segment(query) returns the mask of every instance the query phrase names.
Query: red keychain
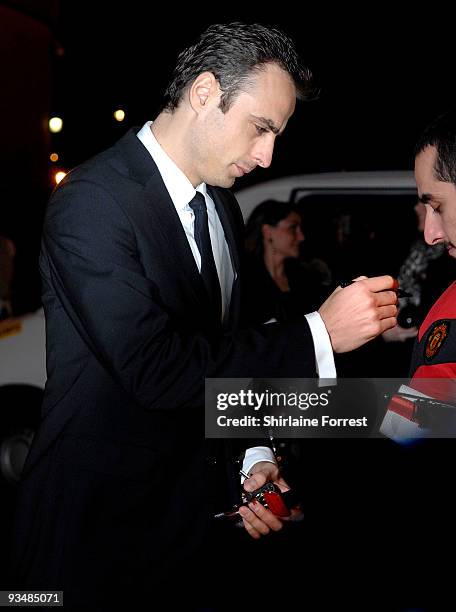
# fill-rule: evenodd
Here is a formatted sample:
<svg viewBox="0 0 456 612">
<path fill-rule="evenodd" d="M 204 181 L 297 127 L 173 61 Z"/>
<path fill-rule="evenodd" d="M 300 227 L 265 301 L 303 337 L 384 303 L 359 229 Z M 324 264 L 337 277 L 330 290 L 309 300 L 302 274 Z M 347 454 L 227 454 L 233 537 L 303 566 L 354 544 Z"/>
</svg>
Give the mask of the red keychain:
<svg viewBox="0 0 456 612">
<path fill-rule="evenodd" d="M 276 516 L 283 517 L 288 517 L 291 513 L 289 509 L 285 504 L 281 494 L 275 491 L 267 491 L 263 493 L 266 504 L 265 504 Z"/>
<path fill-rule="evenodd" d="M 276 516 L 283 517 L 288 517 L 291 513 L 283 499 L 279 487 L 271 482 L 267 482 L 261 487 L 251 492 L 243 490 L 242 495 L 244 503 L 248 503 L 253 500 L 256 500 L 273 512 Z"/>
</svg>

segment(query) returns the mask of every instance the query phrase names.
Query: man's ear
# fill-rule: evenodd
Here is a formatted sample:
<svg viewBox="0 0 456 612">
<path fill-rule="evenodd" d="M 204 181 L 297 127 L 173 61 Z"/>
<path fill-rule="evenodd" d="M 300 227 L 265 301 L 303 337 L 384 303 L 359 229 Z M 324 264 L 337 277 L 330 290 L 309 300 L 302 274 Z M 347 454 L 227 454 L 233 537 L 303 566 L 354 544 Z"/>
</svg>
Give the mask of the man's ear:
<svg viewBox="0 0 456 612">
<path fill-rule="evenodd" d="M 203 72 L 194 81 L 189 92 L 189 100 L 192 107 L 195 112 L 199 113 L 206 108 L 209 102 L 215 98 L 219 99 L 221 92 L 219 84 L 214 75 L 210 72 Z"/>
<path fill-rule="evenodd" d="M 261 232 L 264 240 L 266 241 L 270 241 L 272 238 L 272 230 L 271 225 L 267 224 L 263 224 L 261 227 Z"/>
</svg>

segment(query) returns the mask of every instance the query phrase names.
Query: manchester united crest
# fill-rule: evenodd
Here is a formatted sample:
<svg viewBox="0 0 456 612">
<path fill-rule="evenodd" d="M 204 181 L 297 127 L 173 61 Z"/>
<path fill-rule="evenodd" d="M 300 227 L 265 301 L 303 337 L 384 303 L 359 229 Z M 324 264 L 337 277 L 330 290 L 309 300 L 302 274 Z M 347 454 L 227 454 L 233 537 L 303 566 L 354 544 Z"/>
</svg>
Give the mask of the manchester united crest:
<svg viewBox="0 0 456 612">
<path fill-rule="evenodd" d="M 434 327 L 429 334 L 428 338 L 425 351 L 425 356 L 428 361 L 432 359 L 437 355 L 446 339 L 448 335 L 449 331 L 449 324 L 445 322 L 439 322 L 434 325 Z"/>
</svg>

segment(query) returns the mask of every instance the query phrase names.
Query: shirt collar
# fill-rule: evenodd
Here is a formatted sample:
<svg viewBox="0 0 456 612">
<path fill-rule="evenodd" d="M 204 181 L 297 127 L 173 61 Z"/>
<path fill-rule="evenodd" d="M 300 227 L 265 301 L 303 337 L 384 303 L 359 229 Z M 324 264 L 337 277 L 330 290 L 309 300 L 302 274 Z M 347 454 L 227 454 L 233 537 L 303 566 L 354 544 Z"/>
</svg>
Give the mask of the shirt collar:
<svg viewBox="0 0 456 612">
<path fill-rule="evenodd" d="M 164 150 L 158 142 L 153 134 L 151 129 L 152 121 L 147 121 L 138 133 L 137 136 L 149 152 L 157 166 L 164 182 L 167 190 L 177 210 L 181 210 L 188 207 L 188 203 L 192 200 L 198 190 L 206 199 L 207 190 L 204 182 L 197 186 L 196 190 L 186 176 Z"/>
</svg>

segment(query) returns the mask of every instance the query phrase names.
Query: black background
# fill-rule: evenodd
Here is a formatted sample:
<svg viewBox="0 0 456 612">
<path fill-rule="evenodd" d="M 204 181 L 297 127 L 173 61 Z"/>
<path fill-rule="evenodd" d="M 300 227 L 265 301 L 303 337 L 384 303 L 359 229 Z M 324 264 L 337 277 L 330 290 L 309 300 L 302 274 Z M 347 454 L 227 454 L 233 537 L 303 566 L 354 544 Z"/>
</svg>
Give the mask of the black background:
<svg viewBox="0 0 456 612">
<path fill-rule="evenodd" d="M 453 104 L 453 54 L 440 24 L 436 38 L 430 21 L 414 27 L 411 15 L 388 11 L 386 7 L 337 8 L 324 3 L 316 7 L 277 4 L 269 9 L 263 4 L 248 8 L 184 7 L 130 2 L 122 7 L 64 1 L 61 5 L 59 36 L 66 54 L 56 62 L 55 110 L 66 118 L 64 141 L 65 160 L 70 167 L 109 144 L 128 127 L 154 118 L 178 51 L 189 44 L 208 24 L 235 20 L 270 23 L 282 27 L 293 37 L 305 62 L 313 71 L 320 94 L 317 100 L 299 105 L 284 135 L 277 144 L 275 158 L 270 169 L 257 172 L 239 182 L 238 186 L 288 174 L 338 170 L 408 169 L 412 167 L 412 150 L 415 140 L 426 123 Z M 116 124 L 111 113 L 120 104 L 127 112 L 127 122 Z"/>
</svg>

